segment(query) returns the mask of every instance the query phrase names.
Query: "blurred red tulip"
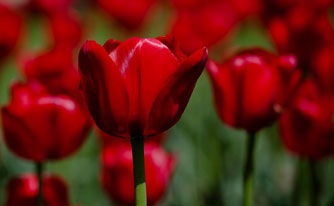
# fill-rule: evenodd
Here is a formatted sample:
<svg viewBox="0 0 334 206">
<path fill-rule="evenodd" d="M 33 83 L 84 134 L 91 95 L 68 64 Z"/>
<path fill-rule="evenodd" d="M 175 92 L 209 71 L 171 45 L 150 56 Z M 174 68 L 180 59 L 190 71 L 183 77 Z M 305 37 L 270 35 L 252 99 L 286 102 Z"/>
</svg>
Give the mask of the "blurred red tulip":
<svg viewBox="0 0 334 206">
<path fill-rule="evenodd" d="M 33 174 L 23 174 L 25 175 L 11 179 L 7 186 L 6 191 L 6 202 L 5 206 L 37 206 L 37 202 L 38 188 L 39 188 L 37 176 Z M 69 206 L 69 200 L 67 186 L 63 180 L 56 176 L 52 176 L 46 175 L 43 179 L 43 196 L 44 202 L 43 206 Z"/>
<path fill-rule="evenodd" d="M 127 144 L 124 144 L 113 147 L 106 148 L 103 152 L 102 157 L 102 183 L 105 190 L 112 200 L 116 202 L 119 205 L 135 205 L 134 186 L 133 175 L 132 154 L 130 141 L 127 141 Z M 147 190 L 147 199 L 148 205 L 153 205 L 162 199 L 169 182 L 175 166 L 175 160 L 173 156 L 165 152 L 162 148 L 155 144 L 149 144 L 145 144 L 145 166 Z"/>
<path fill-rule="evenodd" d="M 4 60 L 15 47 L 20 37 L 22 31 L 23 21 L 21 17 L 16 13 L 9 8 L 5 6 L 0 4 L 0 63 Z"/>
<path fill-rule="evenodd" d="M 56 13 L 49 16 L 51 31 L 51 35 L 53 38 L 53 47 L 69 49 L 73 49 L 76 48 L 82 39 L 83 32 L 81 23 L 78 18 L 74 13 L 66 12 L 59 12 L 61 13 Z"/>
<path fill-rule="evenodd" d="M 297 61 L 295 57 L 291 55 L 283 56 L 276 56 L 263 50 L 258 49 L 246 50 L 236 55 L 219 66 L 215 61 L 208 61 L 207 67 L 211 78 L 214 91 L 214 95 L 219 116 L 228 125 L 238 128 L 243 128 L 250 132 L 255 132 L 264 127 L 272 123 L 282 112 L 289 102 L 295 90 L 300 78 L 300 72 L 296 69 Z"/>
<path fill-rule="evenodd" d="M 96 0 L 99 6 L 110 16 L 120 23 L 125 27 L 130 30 L 134 30 L 139 28 L 142 24 L 144 21 L 150 10 L 155 4 L 158 0 Z"/>
<path fill-rule="evenodd" d="M 323 158 L 328 156 L 334 154 L 334 100 L 334 96 L 322 92 L 312 80 L 307 80 L 302 86 L 298 92 L 291 108 L 284 113 L 280 121 L 280 129 L 283 142 L 287 149 L 300 156 L 315 159 Z"/>
<path fill-rule="evenodd" d="M 231 4 L 224 1 L 215 1 L 197 8 L 189 10 L 183 10 L 178 12 L 175 20 L 172 25 L 171 32 L 181 43 L 186 52 L 191 53 L 205 46 L 210 47 L 214 45 L 226 37 L 240 20 L 237 10 Z"/>
<path fill-rule="evenodd" d="M 284 0 L 279 1 L 264 1 L 273 5 L 264 6 L 263 11 L 263 20 L 268 25 L 269 31 L 278 50 L 282 54 L 289 53 L 293 53 L 297 56 L 300 66 L 304 70 L 309 70 L 315 57 L 317 52 L 323 47 L 328 44 L 333 44 L 334 38 L 334 30 L 331 24 L 328 10 L 330 4 L 320 0 L 319 1 L 313 0 L 306 1 L 296 0 Z"/>
<path fill-rule="evenodd" d="M 12 152 L 21 157 L 38 162 L 49 160 L 58 159 L 66 157 L 75 151 L 81 146 L 87 135 L 90 128 L 90 123 L 86 114 L 78 104 L 66 96 L 52 96 L 39 84 L 35 82 L 23 84 L 17 83 L 12 86 L 12 99 L 10 103 L 2 108 L 2 123 L 5 141 L 8 147 Z"/>
<path fill-rule="evenodd" d="M 87 41 L 83 46 L 79 55 L 79 63 L 81 78 L 81 84 L 90 112 L 99 128 L 110 135 L 128 138 L 138 136 L 151 136 L 156 135 L 165 131 L 174 125 L 180 118 L 188 102 L 197 80 L 201 74 L 207 59 L 207 50 L 204 48 L 196 52 L 190 56 L 186 56 L 179 48 L 174 38 L 170 37 L 162 37 L 155 39 L 149 38 L 145 39 L 137 38 L 132 38 L 122 42 L 111 40 L 107 41 L 103 47 L 93 41 Z"/>
<path fill-rule="evenodd" d="M 36 80 L 40 82 L 47 89 L 49 93 L 57 95 L 60 94 L 65 94 L 72 97 L 77 100 L 80 96 L 79 85 L 80 79 L 78 71 L 73 64 L 73 54 L 71 50 L 63 48 L 56 48 L 40 54 L 33 58 L 27 58 L 23 60 L 23 72 L 25 76 L 28 80 Z"/>
</svg>

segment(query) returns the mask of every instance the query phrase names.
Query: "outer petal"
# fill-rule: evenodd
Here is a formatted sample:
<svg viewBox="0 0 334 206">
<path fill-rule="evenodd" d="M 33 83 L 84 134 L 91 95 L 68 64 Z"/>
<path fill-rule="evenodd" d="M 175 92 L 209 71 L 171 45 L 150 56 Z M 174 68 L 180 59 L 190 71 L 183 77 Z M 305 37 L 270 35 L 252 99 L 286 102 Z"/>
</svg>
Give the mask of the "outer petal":
<svg viewBox="0 0 334 206">
<path fill-rule="evenodd" d="M 241 101 L 242 103 L 241 112 L 243 117 L 240 122 L 240 126 L 242 126 L 250 130 L 256 130 L 266 125 L 271 123 L 272 114 L 275 96 L 277 94 L 278 86 L 278 75 L 277 71 L 264 63 L 260 64 L 253 64 L 249 63 L 249 65 L 247 65 L 243 75 L 242 86 L 243 88 L 241 96 L 243 97 Z"/>
<path fill-rule="evenodd" d="M 93 41 L 87 41 L 80 50 L 79 59 L 79 63 L 81 80 L 81 84 L 88 107 L 97 125 L 104 131 L 112 135 L 119 136 L 127 135 L 127 123 L 129 103 L 128 100 L 128 95 L 124 84 L 122 75 L 108 55 L 104 48 Z"/>
<path fill-rule="evenodd" d="M 160 133 L 168 129 L 176 123 L 180 118 L 189 100 L 196 83 L 204 68 L 208 56 L 208 52 L 206 48 L 204 48 L 195 53 L 190 57 L 183 62 L 178 71 L 174 74 L 166 85 L 161 91 L 157 97 L 153 105 L 149 116 L 150 116 L 148 127 L 145 132 L 146 134 L 155 133 Z"/>
<path fill-rule="evenodd" d="M 211 79 L 212 84 L 214 91 L 214 95 L 216 107 L 219 115 L 222 120 L 227 124 L 231 126 L 236 126 L 239 121 L 238 116 L 235 112 L 239 111 L 240 105 L 238 91 L 238 81 L 237 76 L 234 71 L 228 68 L 229 67 L 225 67 L 218 65 L 215 61 L 209 60 L 207 64 L 207 70 Z"/>
</svg>

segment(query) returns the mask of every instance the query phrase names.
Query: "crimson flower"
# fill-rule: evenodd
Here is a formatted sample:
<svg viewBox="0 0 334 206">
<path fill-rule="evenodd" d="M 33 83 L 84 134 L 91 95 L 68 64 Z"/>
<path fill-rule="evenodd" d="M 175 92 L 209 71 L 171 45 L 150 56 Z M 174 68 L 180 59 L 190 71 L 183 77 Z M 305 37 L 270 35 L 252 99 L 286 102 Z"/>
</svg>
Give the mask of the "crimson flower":
<svg viewBox="0 0 334 206">
<path fill-rule="evenodd" d="M 323 47 L 334 43 L 333 40 L 334 30 L 330 20 L 328 9 L 330 6 L 319 1 L 296 1 L 295 3 L 291 3 L 279 9 L 275 7 L 278 10 L 275 16 L 268 8 L 268 14 L 263 16 L 277 50 L 282 54 L 291 53 L 296 55 L 298 59 L 300 68 L 304 70 L 312 70 L 312 62 L 317 54 Z M 265 2 L 271 2 L 270 0 Z"/>
<path fill-rule="evenodd" d="M 208 61 L 207 67 L 211 78 L 214 91 L 214 95 L 219 116 L 228 125 L 238 128 L 243 128 L 250 132 L 255 132 L 264 127 L 272 123 L 281 113 L 287 105 L 291 97 L 295 90 L 300 78 L 300 73 L 296 68 L 297 61 L 295 57 L 291 55 L 283 56 L 276 56 L 263 50 L 257 49 L 246 50 L 237 54 L 232 58 L 219 65 L 213 61 Z"/>
<path fill-rule="evenodd" d="M 82 27 L 81 23 L 76 15 L 72 12 L 58 12 L 49 16 L 49 21 L 51 30 L 51 34 L 53 43 L 53 47 L 59 47 L 67 49 L 73 49 L 77 47 L 81 40 L 83 34 Z"/>
<path fill-rule="evenodd" d="M 5 206 L 37 206 L 37 197 L 39 188 L 37 176 L 33 174 L 25 174 L 21 176 L 12 178 L 7 186 L 6 191 L 6 201 Z M 43 191 L 42 191 L 44 203 L 43 206 L 69 206 L 69 201 L 68 192 L 66 183 L 59 177 L 47 175 L 43 177 Z"/>
<path fill-rule="evenodd" d="M 156 39 L 149 38 L 145 39 L 137 38 L 132 38 L 123 42 L 117 41 L 111 39 L 105 43 L 103 47 L 93 41 L 87 41 L 83 46 L 79 55 L 79 63 L 81 79 L 81 86 L 90 112 L 99 128 L 110 135 L 128 138 L 138 136 L 151 136 L 156 135 L 165 131 L 174 125 L 180 118 L 188 102 L 197 80 L 201 74 L 207 59 L 207 50 L 204 48 L 196 52 L 190 56 L 186 56 L 179 48 L 174 38 L 170 37 L 160 37 Z"/>
<path fill-rule="evenodd" d="M 102 183 L 105 190 L 109 197 L 119 205 L 135 205 L 135 198 L 133 190 L 134 186 L 133 175 L 132 154 L 130 142 L 128 140 L 126 143 L 105 148 L 102 155 Z M 173 171 L 175 166 L 175 160 L 173 156 L 165 152 L 163 148 L 159 147 L 157 144 L 145 143 L 145 166 L 147 190 L 147 199 L 148 205 L 153 205 L 159 201 L 163 196 L 170 180 Z"/>
<path fill-rule="evenodd" d="M 144 21 L 150 10 L 155 4 L 158 0 L 96 0 L 99 6 L 100 7 L 110 16 L 120 23 L 126 28 L 130 30 L 134 30 L 139 28 L 142 24 Z"/>
<path fill-rule="evenodd" d="M 5 6 L 0 4 L 0 62 L 2 62 L 4 58 L 8 56 L 10 53 L 15 47 L 19 39 L 22 30 L 23 22 L 21 17 L 16 13 L 9 8 Z"/>
<path fill-rule="evenodd" d="M 25 84 L 17 83 L 12 86 L 12 99 L 10 103 L 2 108 L 1 112 L 2 118 L 2 123 L 4 134 L 4 139 L 9 149 L 20 157 L 39 162 L 56 159 L 63 158 L 69 155 L 75 151 L 81 146 L 87 135 L 90 128 L 90 122 L 86 114 L 79 105 L 68 97 L 64 96 L 52 96 L 39 84 L 35 82 L 31 82 Z"/>
<path fill-rule="evenodd" d="M 74 98 L 77 99 L 80 97 L 79 90 L 79 85 L 80 79 L 79 75 L 78 70 L 74 67 L 72 58 L 73 54 L 71 50 L 57 47 L 49 51 L 46 51 L 34 57 L 26 57 L 23 61 L 23 71 L 24 75 L 29 81 L 34 80 L 39 82 L 52 94 L 65 94 Z"/>
<path fill-rule="evenodd" d="M 315 159 L 319 159 L 334 154 L 334 107 L 333 109 L 334 101 L 334 95 L 324 92 L 317 86 L 313 80 L 308 80 L 301 86 L 291 107 L 291 108 L 284 113 L 280 121 L 280 126 L 281 136 L 284 144 L 287 149 L 300 156 Z"/>
<path fill-rule="evenodd" d="M 225 1 L 212 1 L 194 9 L 185 10 L 181 10 L 177 12 L 176 18 L 172 24 L 171 32 L 182 44 L 182 48 L 184 48 L 186 52 L 191 53 L 205 46 L 210 47 L 214 45 L 225 38 L 239 22 L 240 17 L 237 11 L 233 5 Z"/>
</svg>

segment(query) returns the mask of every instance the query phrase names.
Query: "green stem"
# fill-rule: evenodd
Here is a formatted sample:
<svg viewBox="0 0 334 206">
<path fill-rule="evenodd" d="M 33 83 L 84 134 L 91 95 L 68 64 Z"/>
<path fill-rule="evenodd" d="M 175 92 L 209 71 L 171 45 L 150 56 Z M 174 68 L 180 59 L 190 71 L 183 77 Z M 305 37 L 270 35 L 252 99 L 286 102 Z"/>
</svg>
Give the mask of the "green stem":
<svg viewBox="0 0 334 206">
<path fill-rule="evenodd" d="M 43 204 L 43 181 L 42 177 L 43 173 L 43 163 L 39 162 L 36 162 L 36 173 L 38 180 L 38 189 L 37 202 L 37 206 L 42 206 Z"/>
<path fill-rule="evenodd" d="M 141 136 L 137 137 L 133 137 L 131 140 L 132 151 L 134 175 L 135 193 L 135 200 L 136 206 L 145 206 L 147 205 L 146 194 L 145 171 L 144 150 L 144 138 Z"/>
<path fill-rule="evenodd" d="M 307 162 L 309 163 L 310 175 L 310 185 L 309 189 L 310 205 L 314 206 L 318 206 L 319 204 L 319 196 L 320 184 L 317 173 L 316 168 L 316 164 L 314 161 L 310 160 Z"/>
<path fill-rule="evenodd" d="M 248 133 L 247 143 L 246 160 L 244 171 L 243 182 L 243 192 L 244 196 L 243 203 L 244 206 L 252 206 L 253 204 L 253 169 L 254 155 L 255 137 L 255 133 L 249 132 L 251 133 Z"/>
</svg>

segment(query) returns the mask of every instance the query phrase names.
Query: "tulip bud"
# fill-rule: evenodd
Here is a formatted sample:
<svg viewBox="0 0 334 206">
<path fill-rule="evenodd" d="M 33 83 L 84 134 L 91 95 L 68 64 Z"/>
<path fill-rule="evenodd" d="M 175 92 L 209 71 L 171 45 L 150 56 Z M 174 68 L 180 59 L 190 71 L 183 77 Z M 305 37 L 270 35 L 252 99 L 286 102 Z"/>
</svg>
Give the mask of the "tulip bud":
<svg viewBox="0 0 334 206">
<path fill-rule="evenodd" d="M 202 73 L 208 54 L 205 48 L 199 50 L 190 56 L 188 56 L 182 52 L 174 38 L 170 37 L 162 37 L 155 39 L 150 39 L 132 38 L 122 42 L 111 40 L 107 41 L 103 47 L 93 41 L 87 41 L 83 46 L 79 55 L 79 62 L 81 81 L 81 87 L 90 112 L 99 128 L 110 135 L 127 138 L 141 136 L 153 136 L 162 133 L 174 125 L 180 118 L 188 102 L 197 80 Z"/>
<path fill-rule="evenodd" d="M 26 84 L 19 83 L 12 85 L 12 99 L 10 103 L 2 108 L 1 112 L 2 118 L 2 123 L 4 134 L 4 139 L 8 147 L 12 152 L 21 157 L 38 162 L 55 159 L 63 158 L 69 155 L 78 149 L 82 144 L 86 138 L 90 127 L 90 122 L 86 114 L 78 104 L 71 99 L 65 96 L 52 96 L 39 84 L 35 82 L 26 83 Z"/>
<path fill-rule="evenodd" d="M 102 183 L 105 190 L 109 197 L 119 205 L 135 205 L 134 184 L 133 177 L 132 154 L 130 142 L 128 140 L 126 144 L 114 145 L 110 145 L 110 147 L 104 149 L 102 156 Z M 162 148 L 155 144 L 145 143 L 145 167 L 147 190 L 147 199 L 148 205 L 155 205 L 163 196 L 170 180 L 173 171 L 175 166 L 175 161 L 174 157 L 166 153 Z"/>
<path fill-rule="evenodd" d="M 330 155 L 334 154 L 334 111 L 333 107 L 334 103 L 334 96 L 331 94 L 321 92 L 320 88 L 315 83 L 313 80 L 308 80 L 302 85 L 297 94 L 290 109 L 285 112 L 280 120 L 280 126 L 281 136 L 284 144 L 287 149 L 300 156 L 313 159 L 317 159 L 327 157 Z"/>
<path fill-rule="evenodd" d="M 278 118 L 288 104 L 295 90 L 300 78 L 300 73 L 297 69 L 297 59 L 292 55 L 278 57 L 263 50 L 258 49 L 254 49 L 241 52 L 225 62 L 221 65 L 213 61 L 208 61 L 207 67 L 211 78 L 218 113 L 223 122 L 233 127 L 246 129 L 249 132 L 255 132 L 264 127 L 270 124 Z"/>
<path fill-rule="evenodd" d="M 11 179 L 7 186 L 6 191 L 6 201 L 5 206 L 37 206 L 37 197 L 39 188 L 38 181 L 37 177 L 33 174 L 25 174 L 21 176 Z M 43 177 L 43 193 L 42 191 L 44 201 L 43 206 L 69 206 L 69 200 L 67 186 L 63 180 L 56 176 L 50 176 L 48 175 Z"/>
</svg>

